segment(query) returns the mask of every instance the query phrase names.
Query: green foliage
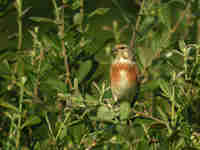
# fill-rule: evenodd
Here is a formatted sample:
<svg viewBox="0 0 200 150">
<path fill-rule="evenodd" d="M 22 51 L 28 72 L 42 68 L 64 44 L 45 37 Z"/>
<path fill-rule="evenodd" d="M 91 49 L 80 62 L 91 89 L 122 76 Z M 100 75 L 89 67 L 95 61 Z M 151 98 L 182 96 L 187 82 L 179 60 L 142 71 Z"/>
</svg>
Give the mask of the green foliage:
<svg viewBox="0 0 200 150">
<path fill-rule="evenodd" d="M 50 1 L 51 8 L 47 11 L 49 15 L 36 16 L 29 14 L 30 8 L 28 1 L 16 0 L 14 4 L 16 24 L 18 30 L 16 44 L 14 49 L 10 39 L 6 49 L 0 49 L 0 136 L 0 149 L 11 150 L 27 150 L 32 149 L 36 150 L 81 149 L 105 149 L 140 150 L 147 149 L 178 150 L 187 149 L 196 150 L 200 149 L 200 123 L 199 119 L 200 97 L 200 69 L 199 20 L 198 13 L 200 9 L 200 2 L 196 0 L 189 1 L 181 0 L 165 0 L 121 1 L 116 0 L 110 1 L 92 2 L 85 0 L 62 1 L 54 0 Z M 114 102 L 109 85 L 109 66 L 112 60 L 111 51 L 113 44 L 124 42 L 134 46 L 133 52 L 140 70 L 141 83 L 139 92 L 134 107 L 128 102 Z M 11 6 L 9 0 L 0 0 L 0 17 L 10 17 L 8 11 Z M 111 8 L 94 7 L 99 3 L 99 5 L 112 4 Z M 31 21 L 32 27 L 27 29 L 25 25 Z"/>
</svg>

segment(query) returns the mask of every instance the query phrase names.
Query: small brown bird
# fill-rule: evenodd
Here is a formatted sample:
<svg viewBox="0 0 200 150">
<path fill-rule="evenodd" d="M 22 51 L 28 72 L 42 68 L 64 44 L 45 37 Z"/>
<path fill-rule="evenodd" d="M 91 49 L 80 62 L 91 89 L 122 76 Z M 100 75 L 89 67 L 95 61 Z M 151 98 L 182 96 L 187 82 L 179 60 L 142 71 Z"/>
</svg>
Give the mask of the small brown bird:
<svg viewBox="0 0 200 150">
<path fill-rule="evenodd" d="M 139 74 L 137 65 L 136 64 L 133 60 L 133 55 L 130 49 L 127 45 L 123 44 L 117 44 L 113 50 L 115 54 L 115 58 L 112 63 L 111 65 L 110 72 L 111 88 L 113 97 L 115 101 L 120 100 L 125 100 L 132 101 L 136 93 L 138 82 L 138 78 Z"/>
</svg>

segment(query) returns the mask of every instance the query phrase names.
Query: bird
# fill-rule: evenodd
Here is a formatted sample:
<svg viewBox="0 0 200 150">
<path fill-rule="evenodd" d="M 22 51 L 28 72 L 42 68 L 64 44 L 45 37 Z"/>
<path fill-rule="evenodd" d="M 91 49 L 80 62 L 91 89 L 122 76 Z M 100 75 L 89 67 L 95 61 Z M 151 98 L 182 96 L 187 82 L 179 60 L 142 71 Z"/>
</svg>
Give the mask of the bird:
<svg viewBox="0 0 200 150">
<path fill-rule="evenodd" d="M 112 62 L 110 68 L 110 84 L 113 98 L 115 101 L 119 101 L 123 100 L 128 101 L 133 101 L 136 94 L 139 83 L 139 70 L 137 65 L 135 61 L 134 60 L 134 56 L 131 50 L 128 45 L 124 44 L 116 44 L 113 50 L 115 57 Z"/>
</svg>

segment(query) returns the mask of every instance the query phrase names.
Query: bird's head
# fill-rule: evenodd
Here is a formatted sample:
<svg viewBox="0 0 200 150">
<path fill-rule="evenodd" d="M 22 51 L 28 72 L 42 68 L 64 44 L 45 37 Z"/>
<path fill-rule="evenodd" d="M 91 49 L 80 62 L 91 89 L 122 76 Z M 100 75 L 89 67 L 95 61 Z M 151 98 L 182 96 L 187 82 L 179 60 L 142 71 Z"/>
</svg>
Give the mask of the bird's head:
<svg viewBox="0 0 200 150">
<path fill-rule="evenodd" d="M 113 52 L 115 55 L 117 60 L 118 59 L 123 60 L 121 59 L 126 60 L 132 60 L 133 56 L 133 55 L 129 47 L 125 44 L 118 44 L 114 47 Z"/>
</svg>

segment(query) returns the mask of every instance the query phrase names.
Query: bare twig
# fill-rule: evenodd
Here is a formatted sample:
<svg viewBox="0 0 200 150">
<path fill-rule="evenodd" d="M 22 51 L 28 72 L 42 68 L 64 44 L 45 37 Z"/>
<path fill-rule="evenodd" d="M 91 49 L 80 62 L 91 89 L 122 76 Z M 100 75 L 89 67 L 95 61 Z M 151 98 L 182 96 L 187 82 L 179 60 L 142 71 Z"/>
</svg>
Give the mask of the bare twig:
<svg viewBox="0 0 200 150">
<path fill-rule="evenodd" d="M 34 89 L 34 94 L 35 98 L 38 98 L 38 87 L 40 83 L 39 78 L 40 74 L 38 73 L 40 73 L 42 61 L 44 56 L 44 52 L 43 49 L 40 49 L 39 62 L 37 70 L 37 76 Z"/>
<path fill-rule="evenodd" d="M 187 6 L 180 16 L 177 22 L 176 23 L 172 28 L 169 33 L 166 41 L 168 41 L 171 37 L 173 33 L 175 33 L 178 28 L 180 24 L 184 18 L 186 14 L 186 13 L 190 7 L 190 3 L 188 2 Z"/>
<path fill-rule="evenodd" d="M 132 24 L 132 26 L 133 34 L 132 32 L 132 37 L 130 43 L 130 47 L 131 49 L 134 48 L 135 45 L 136 33 L 138 30 L 140 24 L 141 18 L 141 14 L 143 10 L 144 6 L 144 4 L 145 0 L 143 0 L 140 8 L 139 14 L 137 18 L 135 28 L 134 28 Z"/>
<path fill-rule="evenodd" d="M 159 119 L 154 117 L 151 115 L 147 114 L 143 112 L 139 112 L 135 110 L 133 110 L 134 114 L 135 112 L 137 116 L 145 117 L 146 118 L 151 119 L 157 122 L 162 124 L 166 124 L 167 123 Z"/>
<path fill-rule="evenodd" d="M 63 51 L 64 61 L 66 73 L 66 77 L 65 82 L 67 85 L 68 83 L 71 90 L 72 88 L 72 84 L 70 78 L 70 71 L 68 61 L 68 57 L 66 53 L 67 51 L 65 47 L 64 34 L 64 9 L 62 9 L 61 21 L 61 25 L 59 25 L 59 30 L 62 48 Z"/>
<path fill-rule="evenodd" d="M 64 61 L 66 73 L 66 77 L 65 82 L 67 85 L 68 83 L 71 90 L 72 88 L 72 84 L 70 78 L 70 70 L 68 62 L 68 57 L 66 53 L 67 53 L 67 51 L 65 47 L 64 34 L 64 28 L 65 30 L 64 21 L 64 9 L 66 4 L 64 2 L 63 5 L 60 9 L 57 7 L 57 4 L 55 0 L 52 0 L 55 10 L 56 19 L 58 27 L 58 35 L 61 41 L 63 55 L 64 57 Z"/>
</svg>

